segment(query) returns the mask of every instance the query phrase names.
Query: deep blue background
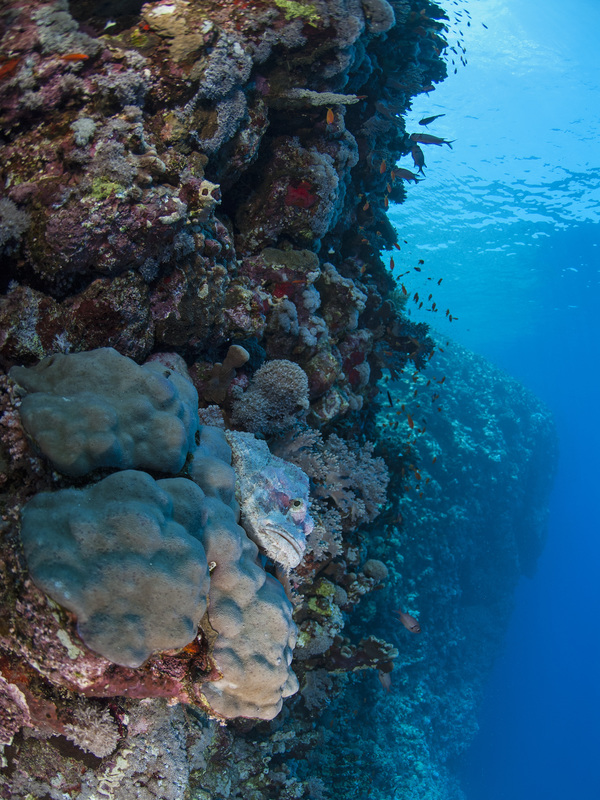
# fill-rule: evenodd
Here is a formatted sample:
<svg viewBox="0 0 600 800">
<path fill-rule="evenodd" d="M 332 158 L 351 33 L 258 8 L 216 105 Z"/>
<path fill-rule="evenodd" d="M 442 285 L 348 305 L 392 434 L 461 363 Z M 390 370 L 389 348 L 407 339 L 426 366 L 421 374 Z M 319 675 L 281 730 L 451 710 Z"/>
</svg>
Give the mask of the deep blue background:
<svg viewBox="0 0 600 800">
<path fill-rule="evenodd" d="M 600 796 L 599 746 L 600 680 L 600 475 L 599 471 L 600 435 L 598 416 L 600 409 L 600 334 L 598 294 L 582 289 L 578 316 L 542 326 L 516 346 L 488 353 L 492 358 L 538 394 L 555 413 L 560 439 L 560 464 L 552 497 L 548 542 L 533 580 L 522 579 L 504 653 L 497 663 L 480 716 L 480 732 L 463 765 L 464 784 L 468 800 L 521 800 L 533 798 L 543 800 L 598 800 Z M 598 235 L 595 225 L 578 229 L 576 244 L 581 253 Z"/>
</svg>

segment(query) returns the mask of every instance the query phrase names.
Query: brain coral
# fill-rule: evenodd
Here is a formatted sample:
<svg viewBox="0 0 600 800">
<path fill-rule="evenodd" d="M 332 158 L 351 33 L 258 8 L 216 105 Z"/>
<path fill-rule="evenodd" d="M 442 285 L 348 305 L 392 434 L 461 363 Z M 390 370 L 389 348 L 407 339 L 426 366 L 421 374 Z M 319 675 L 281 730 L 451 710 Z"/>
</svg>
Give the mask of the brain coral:
<svg viewBox="0 0 600 800">
<path fill-rule="evenodd" d="M 203 491 L 191 481 L 181 478 L 154 481 L 147 473 L 129 470 L 116 473 L 85 489 L 65 489 L 52 493 L 42 492 L 27 503 L 22 512 L 22 538 L 29 568 L 36 585 L 56 601 L 77 615 L 79 634 L 89 648 L 115 663 L 129 667 L 138 667 L 154 652 L 184 646 L 194 639 L 200 619 L 205 612 L 209 583 L 207 560 L 202 544 L 192 533 L 201 527 Z"/>
<path fill-rule="evenodd" d="M 305 414 L 309 407 L 309 394 L 308 377 L 299 365 L 284 359 L 267 361 L 255 374 L 247 391 L 233 404 L 232 423 L 254 433 L 272 434 L 293 426 Z"/>
<path fill-rule="evenodd" d="M 81 476 L 98 467 L 137 468 L 176 473 L 182 468 L 188 452 L 194 447 L 198 427 L 196 390 L 185 377 L 154 362 L 141 366 L 111 348 L 101 348 L 92 351 L 48 356 L 31 368 L 13 367 L 9 375 L 28 392 L 23 399 L 20 411 L 24 427 L 37 446 L 59 471 L 71 476 Z"/>
</svg>

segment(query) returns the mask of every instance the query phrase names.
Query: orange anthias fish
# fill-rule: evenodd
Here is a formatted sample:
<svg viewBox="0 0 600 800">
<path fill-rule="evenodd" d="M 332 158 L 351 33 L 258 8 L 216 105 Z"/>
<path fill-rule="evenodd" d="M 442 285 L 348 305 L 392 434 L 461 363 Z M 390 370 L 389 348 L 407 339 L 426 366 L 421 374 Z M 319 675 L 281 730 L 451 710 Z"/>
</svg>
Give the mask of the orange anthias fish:
<svg viewBox="0 0 600 800">
<path fill-rule="evenodd" d="M 419 623 L 414 617 L 409 614 L 398 609 L 394 612 L 397 614 L 399 620 L 406 629 L 412 633 L 416 634 L 421 632 L 421 628 Z"/>
<path fill-rule="evenodd" d="M 326 120 L 328 125 L 330 125 L 334 123 L 335 117 L 334 113 L 332 109 L 328 108 L 327 111 Z"/>
<path fill-rule="evenodd" d="M 16 57 L 8 60 L 0 64 L 0 80 L 6 77 L 9 77 L 13 75 L 20 61 L 20 57 Z"/>
<path fill-rule="evenodd" d="M 69 62 L 82 61 L 89 60 L 89 55 L 82 53 L 68 53 L 70 54 L 60 55 L 61 60 Z"/>
</svg>

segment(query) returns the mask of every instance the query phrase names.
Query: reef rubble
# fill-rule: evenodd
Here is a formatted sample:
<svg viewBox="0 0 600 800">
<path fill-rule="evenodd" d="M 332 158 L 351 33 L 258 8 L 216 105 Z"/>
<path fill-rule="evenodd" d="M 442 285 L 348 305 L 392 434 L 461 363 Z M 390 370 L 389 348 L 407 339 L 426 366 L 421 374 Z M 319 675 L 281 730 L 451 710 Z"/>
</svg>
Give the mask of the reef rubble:
<svg viewBox="0 0 600 800">
<path fill-rule="evenodd" d="M 511 594 L 520 573 L 530 574 L 543 545 L 546 506 L 556 449 L 552 420 L 543 406 L 516 383 L 458 346 L 442 345 L 426 324 L 412 322 L 385 254 L 402 246 L 386 211 L 406 197 L 405 183 L 418 178 L 396 162 L 410 155 L 423 173 L 422 152 L 403 120 L 412 98 L 444 79 L 449 20 L 442 6 L 427 0 L 6 0 L 0 10 L 0 799 L 10 800 L 261 800 L 461 797 L 448 763 L 468 743 L 475 728 L 478 697 L 507 623 Z M 414 637 L 393 619 L 394 606 L 418 619 L 423 633 Z"/>
</svg>

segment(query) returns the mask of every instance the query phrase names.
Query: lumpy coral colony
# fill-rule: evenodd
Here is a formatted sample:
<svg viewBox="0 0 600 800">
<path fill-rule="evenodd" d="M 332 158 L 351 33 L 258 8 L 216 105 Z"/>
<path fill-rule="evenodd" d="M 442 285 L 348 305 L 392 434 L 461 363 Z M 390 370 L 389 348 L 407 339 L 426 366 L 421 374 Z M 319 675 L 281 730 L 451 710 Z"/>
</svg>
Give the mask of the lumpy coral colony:
<svg viewBox="0 0 600 800">
<path fill-rule="evenodd" d="M 429 481 L 443 516 L 444 472 L 418 459 L 436 460 L 443 440 L 460 451 L 462 438 L 440 428 L 436 435 L 408 411 L 395 413 L 425 382 L 421 375 L 437 347 L 426 326 L 404 315 L 405 296 L 397 290 L 380 252 L 399 247 L 386 213 L 389 204 L 403 202 L 409 170 L 395 167 L 399 157 L 411 155 L 422 172 L 422 153 L 401 117 L 413 98 L 444 78 L 447 16 L 429 0 L 8 0 L 0 8 L 0 798 L 325 798 L 329 789 L 351 800 L 372 782 L 329 719 L 316 723 L 337 694 L 337 726 L 366 711 L 352 691 L 364 669 L 376 671 L 388 689 L 399 638 L 389 643 L 377 596 L 419 614 L 419 591 L 429 590 L 434 510 L 419 530 L 418 501 Z M 414 708 L 395 707 L 404 741 L 419 742 L 421 762 L 441 764 L 450 751 L 436 750 Z M 417 643 L 402 651 L 401 685 L 425 658 Z M 539 520 L 516 549 L 531 563 L 539 546 Z M 392 768 L 381 756 L 382 776 L 392 785 L 411 758 Z M 523 443 L 506 419 L 506 438 L 519 443 L 521 459 L 543 424 Z M 454 607 L 440 597 L 445 626 L 454 632 Z M 446 663 L 443 647 L 430 653 L 429 663 Z M 302 766 L 308 752 L 323 777 Z"/>
</svg>

